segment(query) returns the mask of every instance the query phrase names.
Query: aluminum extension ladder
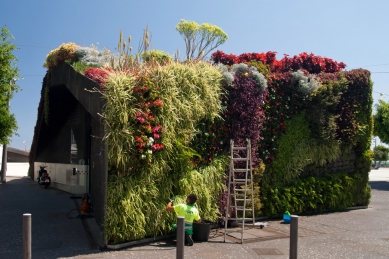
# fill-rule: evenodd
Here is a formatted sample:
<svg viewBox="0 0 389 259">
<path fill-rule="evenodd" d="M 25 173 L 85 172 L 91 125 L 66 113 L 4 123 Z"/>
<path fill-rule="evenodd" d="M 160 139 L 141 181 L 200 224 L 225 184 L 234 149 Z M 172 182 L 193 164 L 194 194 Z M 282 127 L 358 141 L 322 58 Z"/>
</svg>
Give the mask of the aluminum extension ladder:
<svg viewBox="0 0 389 259">
<path fill-rule="evenodd" d="M 237 220 L 241 227 L 241 243 L 243 243 L 243 238 L 245 223 L 246 220 L 252 220 L 252 225 L 255 226 L 254 203 L 254 197 L 252 175 L 251 140 L 246 138 L 246 147 L 238 147 L 234 146 L 234 141 L 230 139 L 230 148 L 231 156 L 228 183 L 228 191 L 226 212 L 226 216 L 224 238 L 224 243 L 226 239 L 228 220 Z M 235 217 L 228 217 L 231 208 L 234 208 L 235 213 Z M 246 211 L 252 211 L 252 218 L 246 218 Z M 246 203 L 251 199 L 251 204 Z M 240 213 L 243 217 L 238 217 Z M 239 172 L 241 177 L 237 176 Z M 243 173 L 244 178 L 241 178 Z"/>
</svg>

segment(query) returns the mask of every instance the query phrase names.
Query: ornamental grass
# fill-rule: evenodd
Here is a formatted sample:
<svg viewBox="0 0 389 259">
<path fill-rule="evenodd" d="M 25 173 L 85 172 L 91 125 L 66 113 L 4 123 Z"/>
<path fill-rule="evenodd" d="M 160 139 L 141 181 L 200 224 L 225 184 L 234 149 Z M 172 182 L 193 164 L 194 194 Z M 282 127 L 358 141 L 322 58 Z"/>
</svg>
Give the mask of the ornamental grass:
<svg viewBox="0 0 389 259">
<path fill-rule="evenodd" d="M 175 220 L 174 213 L 166 212 L 165 207 L 169 197 L 174 196 L 177 202 L 184 202 L 187 194 L 194 193 L 198 196 L 197 204 L 201 217 L 216 221 L 219 215 L 217 201 L 224 188 L 225 171 L 228 166 L 228 156 L 221 154 L 206 167 L 196 168 L 189 159 L 196 153 L 189 145 L 196 133 L 196 127 L 200 120 L 214 120 L 222 110 L 220 98 L 223 93 L 220 82 L 222 77 L 218 68 L 204 62 L 192 62 L 185 64 L 173 62 L 163 66 L 156 64 L 144 64 L 130 71 L 109 71 L 101 92 L 106 101 L 102 115 L 106 129 L 105 138 L 108 144 L 108 158 L 110 169 L 108 182 L 107 215 L 105 224 L 107 237 L 110 243 L 119 243 L 168 233 Z"/>
</svg>

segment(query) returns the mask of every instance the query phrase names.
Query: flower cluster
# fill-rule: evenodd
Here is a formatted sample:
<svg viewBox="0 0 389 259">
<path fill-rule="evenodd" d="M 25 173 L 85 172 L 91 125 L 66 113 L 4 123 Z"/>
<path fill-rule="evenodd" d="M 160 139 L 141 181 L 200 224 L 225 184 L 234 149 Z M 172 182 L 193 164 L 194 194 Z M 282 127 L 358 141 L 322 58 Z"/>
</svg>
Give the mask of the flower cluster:
<svg viewBox="0 0 389 259">
<path fill-rule="evenodd" d="M 228 65 L 232 66 L 230 65 L 241 63 L 247 63 L 250 61 L 259 61 L 263 63 L 264 64 L 271 64 L 276 60 L 275 55 L 276 57 L 276 52 L 258 53 L 244 53 L 238 56 L 237 56 L 233 54 L 225 54 L 225 53 L 221 51 L 217 51 L 212 54 L 211 58 L 214 63 Z"/>
<path fill-rule="evenodd" d="M 136 114 L 134 119 L 138 126 L 137 135 L 135 139 L 141 160 L 147 161 L 149 165 L 152 163 L 152 158 L 153 152 L 160 151 L 166 147 L 162 144 L 162 136 L 164 128 L 155 121 L 155 116 L 158 112 L 158 109 L 163 106 L 163 103 L 157 96 L 154 85 L 148 79 L 147 74 L 142 76 L 137 76 L 136 86 L 134 89 L 134 95 L 137 99 L 140 110 Z"/>
<path fill-rule="evenodd" d="M 98 68 L 90 67 L 84 71 L 84 75 L 89 78 L 99 83 L 100 87 L 102 87 L 108 77 L 108 72 L 109 71 Z"/>
<path fill-rule="evenodd" d="M 335 61 L 329 58 L 317 56 L 311 53 L 311 54 L 304 52 L 298 55 L 291 57 L 289 55 L 285 55 L 281 60 L 277 60 L 276 57 L 277 52 L 255 53 L 244 53 L 238 56 L 231 54 L 226 54 L 221 51 L 217 51 L 210 56 L 214 63 L 218 64 L 231 65 L 241 63 L 247 63 L 251 61 L 259 61 L 266 65 L 269 65 L 271 72 L 287 72 L 291 71 L 304 70 L 310 73 L 318 74 L 322 72 L 333 73 L 342 71 L 346 67 L 346 63 Z"/>
<path fill-rule="evenodd" d="M 151 146 L 152 150 L 156 151 L 160 150 L 164 148 L 164 145 L 163 144 L 159 144 L 157 143 Z"/>
</svg>

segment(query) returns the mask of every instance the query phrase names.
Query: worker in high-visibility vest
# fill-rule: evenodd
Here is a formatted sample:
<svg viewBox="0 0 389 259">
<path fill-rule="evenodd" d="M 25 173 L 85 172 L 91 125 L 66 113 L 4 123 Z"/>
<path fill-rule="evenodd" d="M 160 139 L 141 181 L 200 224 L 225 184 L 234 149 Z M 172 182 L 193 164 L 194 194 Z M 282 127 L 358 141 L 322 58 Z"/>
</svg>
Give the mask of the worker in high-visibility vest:
<svg viewBox="0 0 389 259">
<path fill-rule="evenodd" d="M 182 204 L 174 205 L 173 207 L 173 200 L 175 199 L 171 199 L 169 203 L 167 204 L 166 209 L 168 211 L 176 212 L 178 216 L 182 216 L 184 217 L 185 227 L 185 244 L 191 246 L 193 246 L 194 243 L 192 238 L 193 232 L 193 223 L 194 219 L 197 223 L 201 223 L 201 219 L 199 215 L 199 212 L 194 204 L 196 202 L 197 198 L 195 194 L 192 194 L 188 195 L 186 200 L 186 204 Z M 176 228 L 176 224 L 173 225 L 173 230 L 177 229 Z"/>
</svg>

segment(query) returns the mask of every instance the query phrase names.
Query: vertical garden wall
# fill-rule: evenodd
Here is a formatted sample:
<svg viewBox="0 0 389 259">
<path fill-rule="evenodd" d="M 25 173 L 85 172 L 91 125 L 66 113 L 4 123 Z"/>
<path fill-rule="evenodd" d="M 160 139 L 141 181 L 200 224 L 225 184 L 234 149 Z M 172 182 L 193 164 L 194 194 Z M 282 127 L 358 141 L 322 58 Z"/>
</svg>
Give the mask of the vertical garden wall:
<svg viewBox="0 0 389 259">
<path fill-rule="evenodd" d="M 282 60 L 276 60 L 274 52 L 260 53 L 245 53 L 238 56 L 217 51 L 212 56 L 212 61 L 234 67 L 241 62 L 255 67 L 265 75 L 268 84 L 267 97 L 257 107 L 258 112 L 264 111 L 262 126 L 257 129 L 259 136 L 257 153 L 265 168 L 259 183 L 262 215 L 280 215 L 286 210 L 297 213 L 326 210 L 342 210 L 349 206 L 368 205 L 370 197 L 370 188 L 368 184 L 371 157 L 370 146 L 372 127 L 371 113 L 372 109 L 372 85 L 369 71 L 360 69 L 348 71 L 343 71 L 345 64 L 326 58 L 305 53 L 291 57 L 286 55 Z"/>
<path fill-rule="evenodd" d="M 113 55 L 110 51 L 78 46 L 72 43 L 62 46 L 49 54 L 45 65 L 50 69 L 65 60 L 76 70 L 100 84 L 100 88 L 94 90 L 106 100 L 101 115 L 105 130 L 109 168 L 105 230 L 106 237 L 110 245 L 168 233 L 176 215 L 165 210 L 166 202 L 174 195 L 176 202 L 183 202 L 189 193 L 195 193 L 198 197 L 197 204 L 201 217 L 213 221 L 225 218 L 226 188 L 225 181 L 229 163 L 229 142 L 232 138 L 237 145 L 244 145 L 247 138 L 251 138 L 255 184 L 255 201 L 256 215 L 279 216 L 286 210 L 295 213 L 326 210 L 340 210 L 350 206 L 368 205 L 370 197 L 368 175 L 371 157 L 369 149 L 372 126 L 371 113 L 372 105 L 370 73 L 365 70 L 343 71 L 345 64 L 306 53 L 277 60 L 275 52 L 259 53 L 245 53 L 238 56 L 217 51 L 212 56 L 212 63 L 199 60 L 181 62 L 160 51 L 144 51 L 134 56 L 127 53 Z"/>
</svg>

